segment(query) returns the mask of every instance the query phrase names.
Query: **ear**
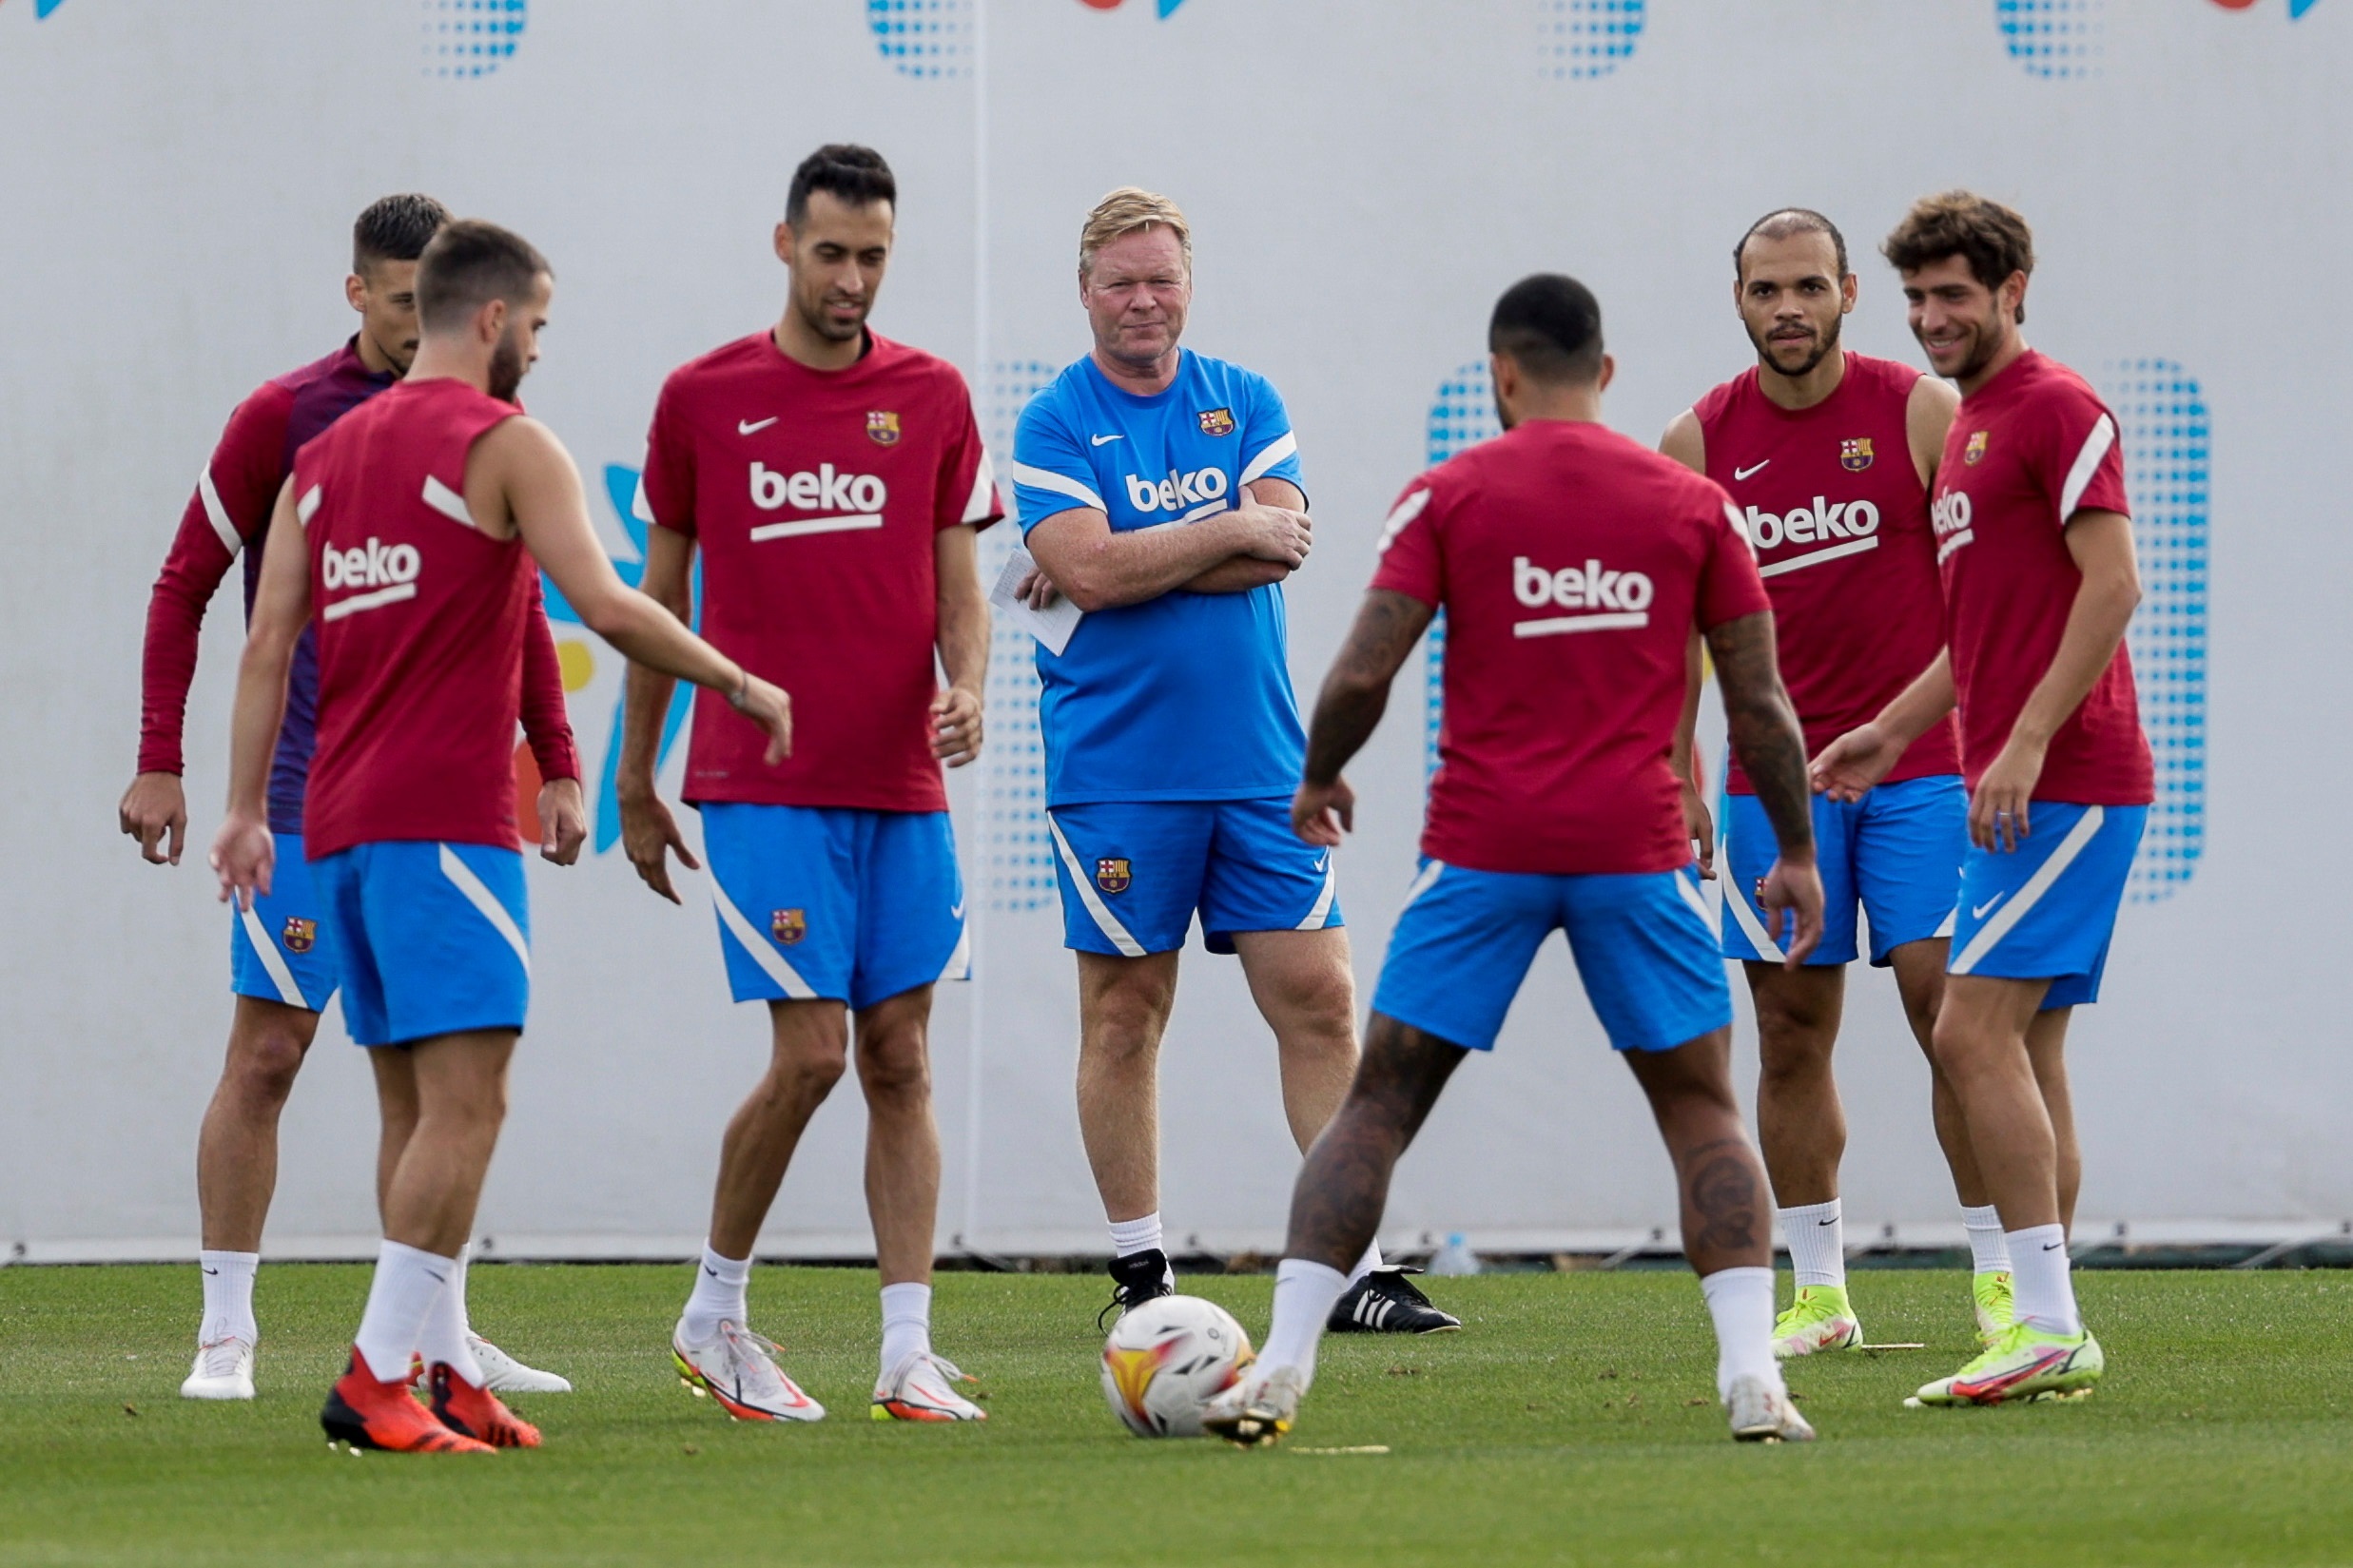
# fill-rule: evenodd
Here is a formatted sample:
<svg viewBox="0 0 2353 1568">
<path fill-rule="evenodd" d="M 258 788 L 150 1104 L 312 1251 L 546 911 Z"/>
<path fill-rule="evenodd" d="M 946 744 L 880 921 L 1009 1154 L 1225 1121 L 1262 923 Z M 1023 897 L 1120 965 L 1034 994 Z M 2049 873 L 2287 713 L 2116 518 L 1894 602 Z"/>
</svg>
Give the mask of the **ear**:
<svg viewBox="0 0 2353 1568">
<path fill-rule="evenodd" d="M 2013 322 L 2023 320 L 2023 308 L 2030 280 L 2025 272 L 2014 272 L 2005 281 L 2000 293 L 2000 299 Z"/>
<path fill-rule="evenodd" d="M 356 272 L 347 276 L 345 282 L 345 295 L 347 302 L 355 312 L 364 312 L 366 306 L 367 285 L 365 280 Z"/>
<path fill-rule="evenodd" d="M 1856 309 L 1858 299 L 1858 278 L 1851 272 L 1843 277 L 1840 283 L 1841 302 L 1840 315 L 1852 313 Z"/>
<path fill-rule="evenodd" d="M 788 221 L 780 221 L 775 226 L 773 234 L 773 248 L 778 260 L 789 267 L 792 263 L 795 245 L 795 239 L 792 226 Z"/>
<path fill-rule="evenodd" d="M 1597 393 L 1605 391 L 1613 380 L 1615 372 L 1615 357 L 1605 352 L 1603 358 L 1600 372 L 1596 384 Z"/>
<path fill-rule="evenodd" d="M 478 340 L 490 345 L 496 345 L 503 339 L 510 314 L 509 303 L 502 299 L 494 299 L 478 308 L 475 320 L 475 327 Z"/>
<path fill-rule="evenodd" d="M 1517 404 L 1521 377 L 1517 362 L 1502 353 L 1490 351 L 1489 362 L 1491 390 L 1499 413 Z"/>
</svg>

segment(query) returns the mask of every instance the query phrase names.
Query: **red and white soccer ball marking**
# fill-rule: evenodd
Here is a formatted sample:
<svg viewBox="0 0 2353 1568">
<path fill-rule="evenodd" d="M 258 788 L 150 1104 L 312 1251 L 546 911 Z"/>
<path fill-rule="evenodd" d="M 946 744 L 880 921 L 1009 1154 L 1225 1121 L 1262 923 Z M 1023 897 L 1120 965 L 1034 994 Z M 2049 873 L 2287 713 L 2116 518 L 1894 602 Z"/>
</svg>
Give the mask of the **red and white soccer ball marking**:
<svg viewBox="0 0 2353 1568">
<path fill-rule="evenodd" d="M 1203 1408 L 1211 1399 L 1236 1383 L 1256 1356 L 1245 1330 L 1222 1307 L 1200 1298 L 1177 1295 L 1157 1298 L 1129 1310 L 1112 1329 L 1101 1357 L 1102 1387 L 1111 1410 L 1135 1436 L 1150 1438 L 1201 1436 Z"/>
</svg>

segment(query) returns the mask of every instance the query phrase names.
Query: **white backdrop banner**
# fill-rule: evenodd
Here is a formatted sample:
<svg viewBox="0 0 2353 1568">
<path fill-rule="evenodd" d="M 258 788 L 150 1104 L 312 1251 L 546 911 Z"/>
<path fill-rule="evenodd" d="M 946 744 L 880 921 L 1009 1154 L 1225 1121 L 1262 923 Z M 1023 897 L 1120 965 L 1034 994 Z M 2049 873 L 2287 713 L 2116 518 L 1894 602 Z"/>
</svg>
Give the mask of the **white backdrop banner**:
<svg viewBox="0 0 2353 1568">
<path fill-rule="evenodd" d="M 1750 356 L 1730 306 L 1729 246 L 1759 212 L 1807 203 L 1845 224 L 1863 283 L 1852 345 L 1916 361 L 1877 242 L 1917 193 L 1964 183 L 2017 203 L 2037 227 L 2032 339 L 2100 383 L 2122 417 L 2149 595 L 2132 636 L 2163 788 L 2099 1005 L 2074 1028 L 2087 1230 L 2209 1236 L 2331 1229 L 2353 1207 L 2342 1120 L 2353 1095 L 2338 982 L 2353 918 L 2332 889 L 2334 784 L 2353 764 L 2344 726 L 2314 723 L 2305 682 L 2347 667 L 2353 544 L 2328 468 L 2346 418 L 2343 328 L 2315 302 L 2353 235 L 2334 204 L 2353 138 L 2353 0 L 378 0 L 378 4 L 0 2 L 0 278 L 9 323 L 1 378 L 0 872 L 0 1239 L 29 1257 L 181 1255 L 194 1249 L 193 1141 L 226 1032 L 228 924 L 201 861 L 218 816 L 239 617 L 232 586 L 210 616 L 187 729 L 192 852 L 177 870 L 144 866 L 112 817 L 132 767 L 146 592 L 196 472 L 242 396 L 342 340 L 348 223 L 378 194 L 418 188 L 527 233 L 559 269 L 553 325 L 528 397 L 580 459 L 604 537 L 626 573 L 641 556 L 643 430 L 667 370 L 776 316 L 785 281 L 768 243 L 792 165 L 820 141 L 868 141 L 901 176 L 900 243 L 876 324 L 964 367 L 1000 459 L 1023 399 L 1088 345 L 1072 279 L 1079 219 L 1104 189 L 1130 182 L 1172 193 L 1196 222 L 1198 286 L 1190 341 L 1268 374 L 1289 398 L 1320 525 L 1316 556 L 1290 586 L 1293 678 L 1311 694 L 1363 589 L 1386 502 L 1416 469 L 1492 432 L 1481 339 L 1491 299 L 1526 271 L 1569 270 L 1599 292 L 1621 369 L 1609 418 L 1643 439 Z M 594 822 L 578 868 L 533 867 L 538 993 L 480 1226 L 503 1254 L 683 1254 L 701 1237 L 720 1127 L 765 1060 L 764 1014 L 729 1005 L 701 881 L 679 911 L 645 892 L 619 855 L 610 786 L 622 663 L 578 626 L 557 626 Z M 1101 1222 L 1074 1120 L 1075 986 L 1052 884 L 1028 644 L 999 631 L 986 762 L 954 783 L 978 937 L 979 978 L 942 991 L 934 1046 L 947 1170 L 941 1243 L 996 1251 L 1101 1247 Z M 1667 1164 L 1556 942 L 1543 955 L 1495 1054 L 1462 1072 L 1398 1178 L 1391 1240 L 1459 1230 L 1491 1248 L 1630 1242 L 1673 1223 Z M 1294 1169 L 1267 1035 L 1232 963 L 1193 949 L 1164 1055 L 1165 1210 L 1175 1236 L 1219 1249 L 1276 1243 Z M 1927 1076 L 1883 973 L 1857 971 L 1840 1066 L 1853 1133 L 1844 1189 L 1858 1235 L 1958 1236 L 1928 1119 Z M 287 1111 L 272 1250 L 345 1251 L 373 1232 L 369 1074 L 331 1016 Z M 1410 670 L 1355 779 L 1364 802 L 1340 883 L 1365 995 L 1410 873 L 1429 747 L 1434 651 Z M 782 1254 L 865 1252 L 861 1106 L 847 1084 L 816 1119 L 762 1246 Z"/>
</svg>

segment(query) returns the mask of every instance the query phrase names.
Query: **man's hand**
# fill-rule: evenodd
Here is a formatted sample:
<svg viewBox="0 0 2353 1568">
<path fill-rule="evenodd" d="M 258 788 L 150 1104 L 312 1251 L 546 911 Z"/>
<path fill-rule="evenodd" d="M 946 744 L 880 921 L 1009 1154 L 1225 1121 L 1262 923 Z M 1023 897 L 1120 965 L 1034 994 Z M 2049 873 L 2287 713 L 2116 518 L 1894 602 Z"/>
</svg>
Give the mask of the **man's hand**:
<svg viewBox="0 0 2353 1568">
<path fill-rule="evenodd" d="M 222 901 L 234 901 L 241 911 L 250 911 L 255 896 L 270 893 L 274 869 L 275 842 L 265 819 L 233 812 L 222 823 L 207 860 L 219 878 Z"/>
<path fill-rule="evenodd" d="M 1768 935 L 1784 945 L 1784 968 L 1795 972 L 1818 946 L 1823 932 L 1825 897 L 1816 863 L 1810 857 L 1799 861 L 1778 859 L 1764 880 L 1758 899 Z M 1781 934 L 1785 929 L 1791 933 L 1785 941 Z"/>
<path fill-rule="evenodd" d="M 119 804 L 120 831 L 138 840 L 143 857 L 149 863 L 178 865 L 182 856 L 187 822 L 181 776 L 165 772 L 138 773 Z M 168 853 L 161 846 L 168 834 Z"/>
<path fill-rule="evenodd" d="M 1042 610 L 1049 608 L 1060 595 L 1053 581 L 1040 569 L 1034 567 L 1015 585 L 1016 597 L 1026 600 L 1032 610 Z"/>
<path fill-rule="evenodd" d="M 1698 786 L 1686 779 L 1681 782 L 1682 807 L 1688 837 L 1694 842 L 1701 877 L 1704 880 L 1714 880 L 1715 827 L 1711 814 Z"/>
<path fill-rule="evenodd" d="M 1970 803 L 1969 829 L 1972 842 L 1980 848 L 1999 853 L 2012 853 L 2030 833 L 2030 800 L 2044 765 L 2045 747 L 2018 736 L 2015 731 L 1980 780 Z"/>
<path fill-rule="evenodd" d="M 1236 529 L 1241 554 L 1274 562 L 1294 570 L 1304 563 L 1312 548 L 1312 523 L 1307 513 L 1257 504 L 1254 501 L 1232 513 L 1232 525 Z"/>
<path fill-rule="evenodd" d="M 791 755 L 791 722 L 789 699 L 786 691 L 746 671 L 744 687 L 728 698 L 731 706 L 768 734 L 769 742 L 764 759 L 768 766 L 777 766 Z"/>
<path fill-rule="evenodd" d="M 1901 759 L 1907 745 L 1874 723 L 1867 723 L 1835 739 L 1808 765 L 1811 789 L 1840 803 L 1855 803 L 1888 775 Z"/>
<path fill-rule="evenodd" d="M 962 767 L 978 758 L 982 743 L 982 704 L 978 694 L 955 686 L 940 690 L 929 707 L 934 734 L 931 751 L 950 767 Z"/>
<path fill-rule="evenodd" d="M 623 847 L 630 861 L 649 888 L 674 903 L 683 902 L 671 885 L 666 857 L 667 851 L 675 850 L 682 864 L 690 870 L 701 870 L 700 864 L 681 834 L 672 814 L 657 794 L 649 789 L 645 793 L 624 792 L 619 797 Z"/>
<path fill-rule="evenodd" d="M 544 782 L 536 800 L 536 810 L 541 828 L 540 853 L 545 860 L 559 865 L 574 864 L 587 836 L 586 811 L 580 784 L 576 779 L 561 778 Z"/>
<path fill-rule="evenodd" d="M 1308 843 L 1329 848 L 1340 846 L 1344 833 L 1352 832 L 1355 795 L 1344 776 L 1323 785 L 1303 782 L 1294 795 L 1291 815 L 1295 835 Z"/>
</svg>

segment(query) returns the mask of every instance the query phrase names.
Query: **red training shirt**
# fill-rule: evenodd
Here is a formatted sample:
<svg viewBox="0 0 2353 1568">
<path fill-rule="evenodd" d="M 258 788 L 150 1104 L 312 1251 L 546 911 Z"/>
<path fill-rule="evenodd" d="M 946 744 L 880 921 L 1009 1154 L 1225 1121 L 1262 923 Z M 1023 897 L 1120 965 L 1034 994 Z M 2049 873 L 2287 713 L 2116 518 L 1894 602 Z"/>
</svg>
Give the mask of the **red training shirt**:
<svg viewBox="0 0 2353 1568">
<path fill-rule="evenodd" d="M 726 344 L 671 374 L 653 415 L 643 485 L 656 524 L 695 539 L 703 552 L 702 634 L 721 650 L 789 693 L 793 714 L 793 755 L 774 768 L 766 764 L 767 733 L 731 708 L 723 693 L 701 692 L 696 700 L 684 794 L 686 800 L 932 812 L 947 809 L 941 765 L 930 750 L 937 629 L 936 535 L 946 528 L 999 520 L 1001 507 L 963 377 L 947 361 L 869 333 L 867 353 L 840 372 L 812 371 L 783 353 L 767 331 Z"/>
<path fill-rule="evenodd" d="M 2111 413 L 2079 375 L 2031 349 L 1963 400 L 1947 440 L 1933 505 L 1968 782 L 1973 790 L 2007 742 L 2016 718 L 2055 657 L 2082 577 L 2065 542 L 2065 526 L 2082 509 L 2129 513 L 2117 427 Z M 2051 742 L 2033 798 L 2079 804 L 2135 805 L 2154 800 L 2152 758 L 2139 718 L 2129 652 L 2120 643 L 2107 669 Z"/>
<path fill-rule="evenodd" d="M 1572 874 L 1660 872 L 1690 864 L 1692 854 L 1669 755 L 1685 691 L 1687 635 L 1771 608 L 1730 501 L 1715 483 L 1597 423 L 1534 420 L 1456 456 L 1410 483 L 1390 516 L 1372 589 L 1399 592 L 1447 611 L 1440 769 L 1431 785 L 1422 851 L 1446 863 L 1496 872 Z"/>
</svg>

